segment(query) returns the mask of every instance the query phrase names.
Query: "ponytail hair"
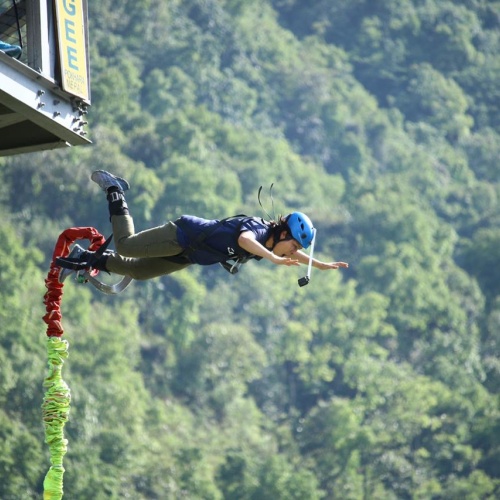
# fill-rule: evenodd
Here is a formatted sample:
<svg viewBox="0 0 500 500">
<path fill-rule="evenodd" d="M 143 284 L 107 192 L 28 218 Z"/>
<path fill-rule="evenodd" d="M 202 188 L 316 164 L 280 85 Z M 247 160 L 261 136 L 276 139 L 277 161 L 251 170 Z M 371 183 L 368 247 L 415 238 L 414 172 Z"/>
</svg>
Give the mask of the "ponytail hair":
<svg viewBox="0 0 500 500">
<path fill-rule="evenodd" d="M 286 231 L 290 236 L 290 230 L 286 221 L 285 217 L 279 214 L 278 221 L 271 220 L 269 221 L 270 227 L 270 234 L 273 239 L 273 248 L 280 240 L 281 232 Z"/>
</svg>

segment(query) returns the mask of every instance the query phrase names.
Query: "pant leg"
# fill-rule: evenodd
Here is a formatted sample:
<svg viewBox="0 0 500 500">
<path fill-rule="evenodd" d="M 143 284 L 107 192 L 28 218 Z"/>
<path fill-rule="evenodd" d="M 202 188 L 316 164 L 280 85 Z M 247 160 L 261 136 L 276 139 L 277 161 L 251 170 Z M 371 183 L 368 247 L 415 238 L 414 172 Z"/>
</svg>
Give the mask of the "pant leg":
<svg viewBox="0 0 500 500">
<path fill-rule="evenodd" d="M 173 222 L 169 222 L 162 226 L 135 233 L 133 218 L 128 215 L 115 215 L 111 217 L 114 237 L 117 253 L 108 257 L 106 267 L 109 272 L 121 275 L 129 276 L 137 280 L 144 280 L 172 273 L 188 267 L 191 263 L 174 263 L 162 258 L 179 254 L 183 250 L 177 240 L 177 227 Z"/>
<path fill-rule="evenodd" d="M 120 255 L 128 257 L 159 257 L 172 256 L 181 253 L 183 249 L 179 244 L 177 238 L 177 226 L 172 222 L 168 222 L 162 226 L 160 226 L 137 233 L 135 233 L 133 218 L 129 215 L 123 215 L 119 216 L 112 216 L 111 220 L 113 229 L 116 250 Z"/>
<path fill-rule="evenodd" d="M 190 263 L 181 264 L 168 261 L 159 257 L 149 258 L 127 258 L 116 253 L 109 256 L 106 262 L 106 268 L 109 272 L 120 275 L 129 276 L 134 279 L 139 280 L 145 280 L 173 273 L 189 266 Z"/>
</svg>

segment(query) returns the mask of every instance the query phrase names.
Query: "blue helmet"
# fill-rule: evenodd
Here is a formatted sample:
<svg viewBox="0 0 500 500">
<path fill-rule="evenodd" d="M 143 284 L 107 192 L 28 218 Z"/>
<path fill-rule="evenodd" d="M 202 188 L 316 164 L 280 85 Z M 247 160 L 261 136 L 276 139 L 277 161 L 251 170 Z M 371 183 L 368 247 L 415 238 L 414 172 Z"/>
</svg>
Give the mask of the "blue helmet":
<svg viewBox="0 0 500 500">
<path fill-rule="evenodd" d="M 300 212 L 293 212 L 286 217 L 286 222 L 290 231 L 292 238 L 298 241 L 303 248 L 308 248 L 313 240 L 314 234 L 314 228 L 312 223 L 308 216 Z"/>
</svg>

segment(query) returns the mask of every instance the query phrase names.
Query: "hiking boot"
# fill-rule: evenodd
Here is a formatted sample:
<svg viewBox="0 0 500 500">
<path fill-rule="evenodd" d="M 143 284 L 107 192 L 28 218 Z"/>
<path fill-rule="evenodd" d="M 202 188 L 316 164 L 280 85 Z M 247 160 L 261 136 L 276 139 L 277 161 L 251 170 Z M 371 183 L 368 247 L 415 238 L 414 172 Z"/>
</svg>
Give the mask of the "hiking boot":
<svg viewBox="0 0 500 500">
<path fill-rule="evenodd" d="M 106 249 L 102 255 L 96 257 L 96 252 L 83 249 L 80 245 L 75 244 L 69 255 L 66 257 L 60 257 L 56 258 L 56 264 L 61 267 L 58 280 L 61 284 L 71 273 L 91 268 L 107 272 L 106 265 L 107 258 L 115 252 L 107 250 Z"/>
<path fill-rule="evenodd" d="M 124 179 L 116 176 L 106 171 L 102 170 L 95 170 L 91 175 L 91 180 L 95 182 L 106 192 L 111 187 L 115 187 L 123 192 L 129 189 L 130 187 L 129 183 Z"/>
<path fill-rule="evenodd" d="M 63 283 L 68 276 L 77 270 L 73 268 L 69 267 L 62 267 L 62 265 L 66 265 L 70 266 L 72 263 L 76 268 L 80 264 L 86 263 L 89 258 L 89 252 L 85 250 L 79 245 L 75 244 L 69 255 L 63 261 L 56 259 L 57 264 L 61 265 L 61 269 L 59 275 L 58 282 Z"/>
</svg>

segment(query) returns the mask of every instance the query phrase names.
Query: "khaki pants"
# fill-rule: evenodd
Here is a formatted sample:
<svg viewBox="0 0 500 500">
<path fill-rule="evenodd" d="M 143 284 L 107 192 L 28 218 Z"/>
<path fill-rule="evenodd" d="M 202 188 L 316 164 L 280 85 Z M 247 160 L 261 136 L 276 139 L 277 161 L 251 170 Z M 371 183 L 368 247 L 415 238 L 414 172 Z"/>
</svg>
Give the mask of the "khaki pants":
<svg viewBox="0 0 500 500">
<path fill-rule="evenodd" d="M 190 263 L 182 264 L 171 262 L 162 258 L 179 254 L 183 250 L 179 245 L 177 239 L 177 227 L 173 222 L 169 222 L 164 225 L 137 233 L 135 233 L 133 218 L 127 214 L 121 216 L 113 216 L 111 220 L 116 250 L 118 252 L 108 258 L 106 265 L 109 272 L 121 275 L 129 276 L 137 280 L 144 280 L 171 273 L 189 267 Z"/>
</svg>

